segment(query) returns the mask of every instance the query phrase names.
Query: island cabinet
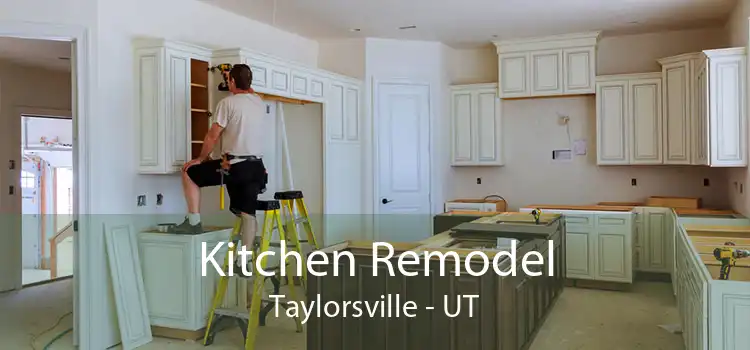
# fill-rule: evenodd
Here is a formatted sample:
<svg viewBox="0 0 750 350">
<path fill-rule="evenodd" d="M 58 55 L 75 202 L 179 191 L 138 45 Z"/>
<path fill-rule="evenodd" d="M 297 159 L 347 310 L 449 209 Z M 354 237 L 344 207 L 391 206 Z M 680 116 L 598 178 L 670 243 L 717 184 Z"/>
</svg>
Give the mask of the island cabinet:
<svg viewBox="0 0 750 350">
<path fill-rule="evenodd" d="M 138 242 L 144 286 L 151 324 L 153 326 L 190 331 L 197 331 L 206 326 L 206 320 L 214 295 L 216 286 L 220 277 L 215 268 L 209 263 L 206 267 L 206 275 L 203 274 L 201 260 L 204 242 L 207 256 L 218 244 L 227 242 L 232 228 L 205 228 L 208 232 L 197 235 L 178 235 L 153 231 L 139 233 Z M 227 251 L 226 244 L 213 256 L 221 267 Z M 233 306 L 230 298 L 226 298 L 225 307 Z"/>
<path fill-rule="evenodd" d="M 750 317 L 747 311 L 750 307 L 750 259 L 738 259 L 727 280 L 719 279 L 720 262 L 713 256 L 714 249 L 725 246 L 726 242 L 733 242 L 736 249 L 750 249 L 750 226 L 741 226 L 729 223 L 721 225 L 707 224 L 710 220 L 702 220 L 703 224 L 680 224 L 675 237 L 675 277 L 673 281 L 676 290 L 677 304 L 683 331 L 682 335 L 685 348 L 691 350 L 748 349 L 747 336 L 750 332 Z M 737 219 L 740 225 L 748 225 L 745 219 Z"/>
<path fill-rule="evenodd" d="M 469 275 L 464 262 L 469 257 L 472 271 L 482 271 L 482 254 L 491 262 L 496 254 L 507 248 L 498 248 L 498 236 L 494 234 L 465 235 L 450 231 L 437 235 L 417 244 L 394 243 L 393 274 L 380 262 L 376 277 L 373 271 L 372 242 L 345 242 L 321 250 L 328 256 L 328 262 L 315 270 L 328 275 L 322 276 L 309 275 L 308 300 L 325 304 L 332 301 L 341 306 L 353 302 L 386 302 L 385 318 L 377 309 L 375 316 L 368 315 L 365 305 L 360 305 L 365 313 L 360 317 L 353 317 L 351 305 L 347 315 L 321 316 L 311 315 L 307 325 L 307 350 L 328 350 L 351 349 L 374 350 L 389 349 L 402 350 L 421 349 L 454 350 L 472 349 L 487 350 L 516 350 L 528 348 L 563 287 L 564 255 L 564 229 L 558 226 L 544 239 L 526 233 L 529 238 L 518 239 L 516 250 L 516 270 L 512 273 L 513 260 L 509 258 L 500 258 L 497 266 L 500 271 L 511 273 L 506 277 L 496 273 L 490 263 L 488 272 L 478 276 Z M 399 256 L 413 251 L 421 258 L 418 264 L 404 266 L 403 272 L 398 269 Z M 525 255 L 535 251 L 543 256 L 541 264 L 529 265 L 529 275 L 524 270 L 521 261 Z M 414 318 L 396 313 L 406 302 L 415 302 Z M 354 257 L 354 262 L 342 257 L 335 263 L 334 253 L 350 252 Z M 552 260 L 548 260 L 549 241 L 553 242 Z M 436 253 L 446 254 L 446 263 L 442 263 Z M 462 263 L 457 265 L 450 253 L 455 253 Z M 348 274 L 353 263 L 355 276 Z M 388 251 L 383 251 L 377 255 L 384 258 Z M 338 276 L 332 275 L 336 267 L 339 271 Z M 427 263 L 425 259 L 426 252 L 430 254 Z M 479 298 L 466 298 L 474 294 Z M 550 268 L 554 272 L 548 277 Z"/>
</svg>

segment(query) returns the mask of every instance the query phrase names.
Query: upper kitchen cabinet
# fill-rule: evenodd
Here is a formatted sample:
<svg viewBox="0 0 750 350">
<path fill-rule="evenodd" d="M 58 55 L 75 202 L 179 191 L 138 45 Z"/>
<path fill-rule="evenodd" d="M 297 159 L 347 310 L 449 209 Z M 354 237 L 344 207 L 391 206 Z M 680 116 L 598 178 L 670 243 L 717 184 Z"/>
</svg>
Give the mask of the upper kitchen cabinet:
<svg viewBox="0 0 750 350">
<path fill-rule="evenodd" d="M 601 32 L 571 34 L 495 42 L 498 54 L 499 70 L 499 86 L 498 93 L 500 98 L 514 98 L 590 94 L 595 94 L 596 54 L 596 48 Z"/>
<path fill-rule="evenodd" d="M 453 166 L 498 166 L 503 165 L 502 148 L 502 130 L 500 108 L 500 103 L 497 96 L 497 84 L 474 84 L 472 85 L 451 86 L 451 153 Z"/>
<path fill-rule="evenodd" d="M 179 172 L 183 164 L 196 155 L 194 149 L 200 149 L 203 134 L 208 128 L 210 115 L 209 108 L 209 67 L 211 54 L 209 50 L 188 44 L 155 39 L 139 39 L 134 41 L 135 105 L 136 119 L 138 123 L 138 149 L 139 172 L 145 174 L 167 174 Z"/>
<path fill-rule="evenodd" d="M 661 73 L 632 74 L 603 76 L 597 77 L 596 89 L 597 137 L 597 165 L 661 164 L 663 160 L 662 135 L 662 84 Z"/>
<path fill-rule="evenodd" d="M 746 47 L 702 51 L 704 52 L 682 55 L 658 60 L 663 69 L 664 91 L 664 132 L 665 164 L 681 164 L 704 165 L 715 167 L 747 167 L 747 126 L 746 65 Z"/>
</svg>

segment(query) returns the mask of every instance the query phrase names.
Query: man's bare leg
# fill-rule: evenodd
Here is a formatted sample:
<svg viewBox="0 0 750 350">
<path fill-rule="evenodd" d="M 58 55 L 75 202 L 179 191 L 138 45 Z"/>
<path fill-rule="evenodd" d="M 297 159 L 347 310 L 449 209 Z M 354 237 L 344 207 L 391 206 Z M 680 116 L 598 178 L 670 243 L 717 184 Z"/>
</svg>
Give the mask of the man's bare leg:
<svg viewBox="0 0 750 350">
<path fill-rule="evenodd" d="M 181 234 L 199 234 L 203 232 L 199 211 L 200 207 L 200 189 L 192 180 L 186 172 L 182 172 L 182 182 L 184 195 L 188 206 L 188 214 L 186 219 L 184 222 L 173 228 L 171 232 Z"/>
</svg>

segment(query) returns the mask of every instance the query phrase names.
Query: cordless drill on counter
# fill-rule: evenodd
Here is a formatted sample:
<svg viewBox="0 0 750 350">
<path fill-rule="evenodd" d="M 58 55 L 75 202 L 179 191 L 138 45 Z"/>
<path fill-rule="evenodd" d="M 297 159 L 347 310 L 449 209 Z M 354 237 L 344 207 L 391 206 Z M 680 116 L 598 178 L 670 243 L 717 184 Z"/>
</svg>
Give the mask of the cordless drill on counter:
<svg viewBox="0 0 750 350">
<path fill-rule="evenodd" d="M 733 248 L 736 245 L 732 242 L 726 242 L 724 246 L 714 249 L 713 254 L 715 258 L 721 262 L 720 274 L 719 279 L 722 280 L 728 280 L 731 268 L 736 264 L 737 259 L 750 257 L 750 250 Z"/>
</svg>

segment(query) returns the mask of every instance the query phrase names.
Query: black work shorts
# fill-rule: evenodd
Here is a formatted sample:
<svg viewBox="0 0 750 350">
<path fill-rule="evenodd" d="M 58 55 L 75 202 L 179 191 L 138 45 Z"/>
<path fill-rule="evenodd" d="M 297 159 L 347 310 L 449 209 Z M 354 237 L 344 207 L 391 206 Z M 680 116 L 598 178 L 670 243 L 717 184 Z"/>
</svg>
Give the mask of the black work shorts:
<svg viewBox="0 0 750 350">
<path fill-rule="evenodd" d="M 248 159 L 241 162 L 230 165 L 229 174 L 224 176 L 223 182 L 226 186 L 230 201 L 229 209 L 236 215 L 243 213 L 255 215 L 257 208 L 258 195 L 264 192 L 267 182 L 267 172 L 261 159 Z M 221 160 L 211 160 L 190 167 L 187 171 L 188 177 L 199 187 L 219 186 L 222 182 L 221 174 L 218 171 L 221 165 Z"/>
</svg>

